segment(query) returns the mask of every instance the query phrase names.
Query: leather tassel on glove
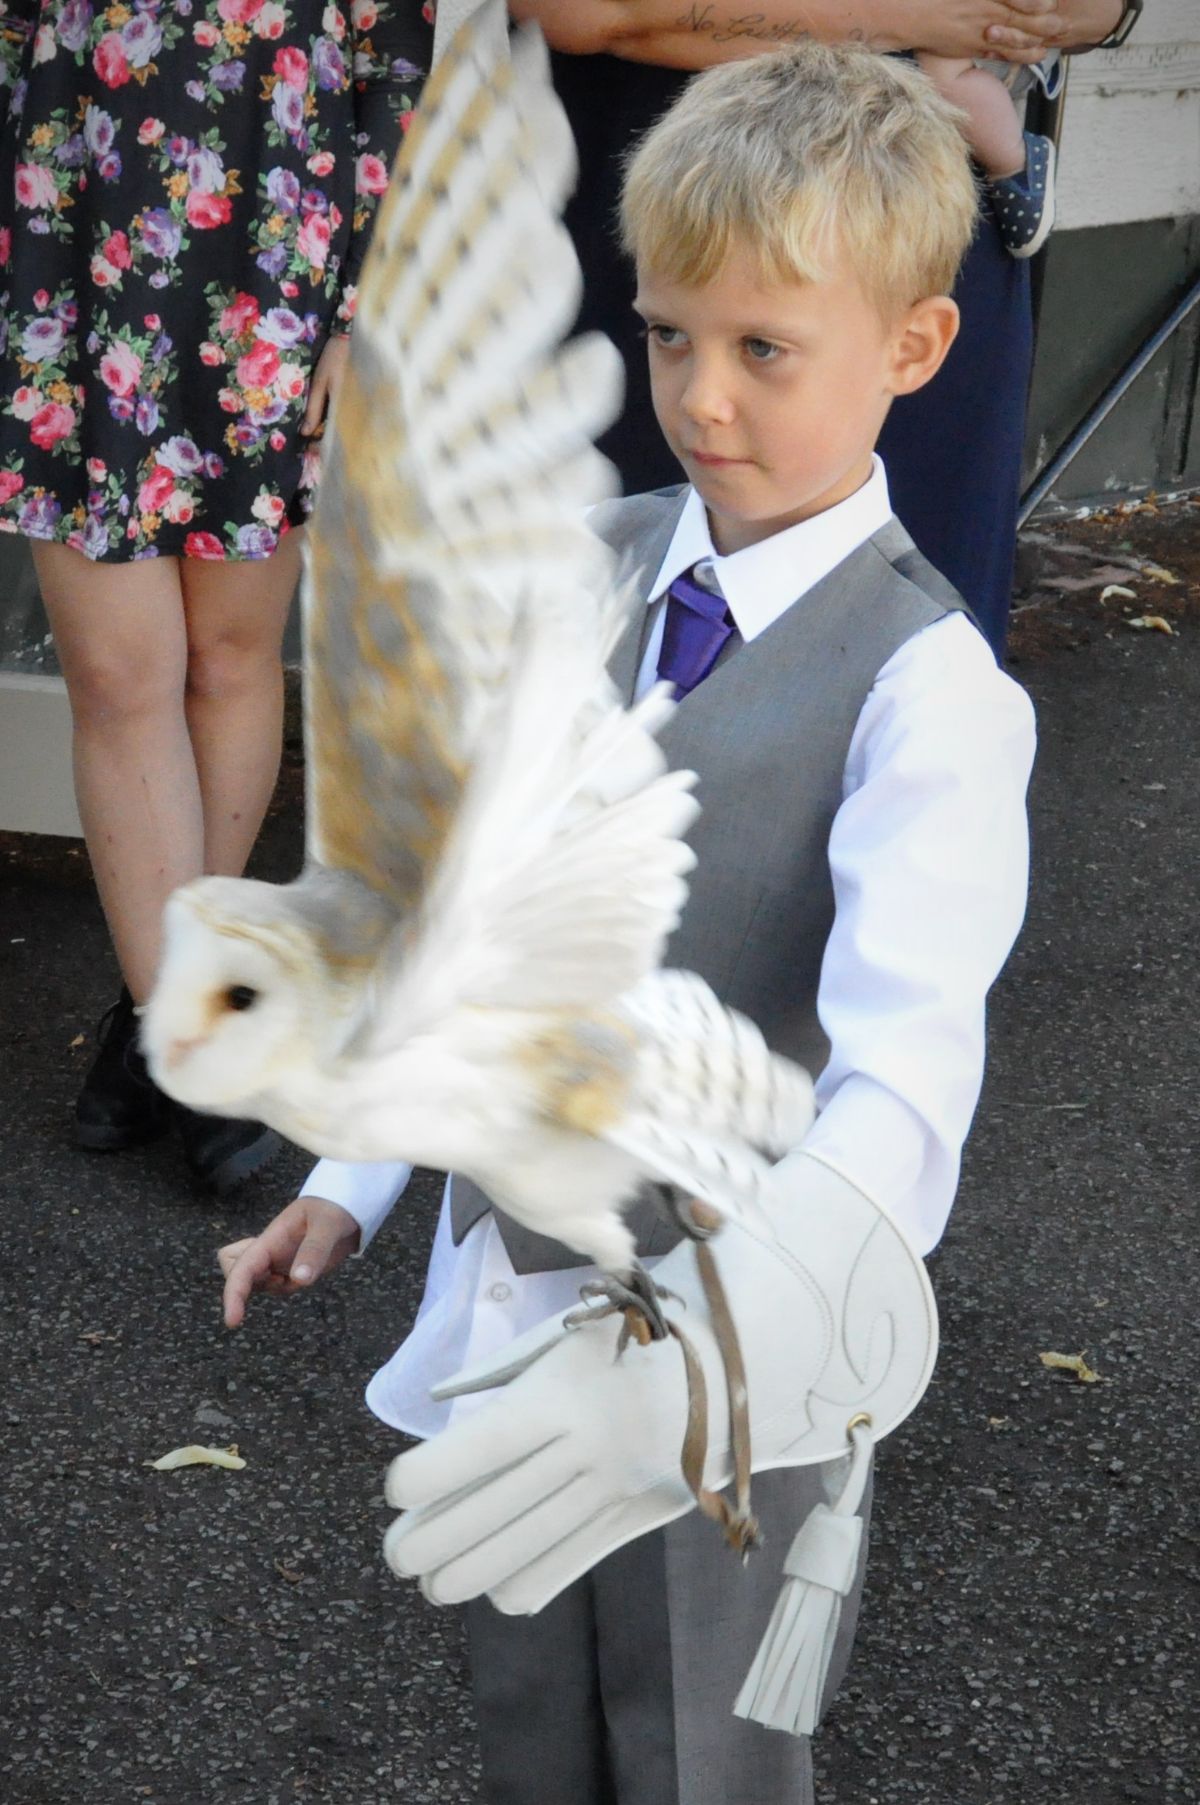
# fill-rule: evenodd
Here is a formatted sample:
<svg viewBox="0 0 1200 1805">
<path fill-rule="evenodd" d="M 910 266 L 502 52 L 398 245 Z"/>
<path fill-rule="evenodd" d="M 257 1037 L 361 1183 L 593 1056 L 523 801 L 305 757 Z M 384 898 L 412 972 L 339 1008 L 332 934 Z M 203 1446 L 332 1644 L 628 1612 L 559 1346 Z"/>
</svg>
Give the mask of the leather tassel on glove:
<svg viewBox="0 0 1200 1805">
<path fill-rule="evenodd" d="M 795 1735 L 811 1735 L 817 1727 L 843 1601 L 854 1585 L 861 1551 L 862 1521 L 859 1511 L 870 1470 L 873 1439 L 868 1419 L 859 1417 L 848 1427 L 853 1449 L 847 1481 L 835 1506 L 818 1504 L 804 1521 L 784 1562 L 785 1581 L 766 1632 L 734 1707 L 734 1715 Z"/>
</svg>

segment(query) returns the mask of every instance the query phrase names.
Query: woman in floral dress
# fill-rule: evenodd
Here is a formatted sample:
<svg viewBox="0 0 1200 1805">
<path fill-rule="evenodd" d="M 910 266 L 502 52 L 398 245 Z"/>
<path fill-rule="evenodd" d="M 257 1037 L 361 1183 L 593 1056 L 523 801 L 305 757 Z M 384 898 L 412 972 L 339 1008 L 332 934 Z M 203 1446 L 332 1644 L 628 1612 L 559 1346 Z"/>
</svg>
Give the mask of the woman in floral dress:
<svg viewBox="0 0 1200 1805">
<path fill-rule="evenodd" d="M 298 528 L 312 505 L 317 432 L 340 371 L 373 210 L 429 58 L 429 25 L 412 0 L 159 0 L 11 0 L 0 9 L 0 529 L 28 537 L 72 703 L 77 797 L 96 879 L 126 985 L 76 1109 L 77 1139 L 90 1148 L 127 1146 L 163 1131 L 171 1114 L 140 1062 L 133 1009 L 153 982 L 163 902 L 171 889 L 201 872 L 240 873 L 256 836 L 278 771 L 282 703 L 281 638 L 299 567 Z M 197 1173 L 224 1189 L 262 1161 L 273 1143 L 260 1126 L 181 1116 L 185 1148 Z"/>
</svg>

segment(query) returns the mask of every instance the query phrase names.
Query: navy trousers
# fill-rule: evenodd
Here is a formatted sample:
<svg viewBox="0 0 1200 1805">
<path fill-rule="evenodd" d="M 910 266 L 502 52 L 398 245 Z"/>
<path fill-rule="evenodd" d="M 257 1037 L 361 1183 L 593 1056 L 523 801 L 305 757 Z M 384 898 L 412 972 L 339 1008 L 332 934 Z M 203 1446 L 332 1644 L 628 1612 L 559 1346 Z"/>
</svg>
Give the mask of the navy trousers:
<svg viewBox="0 0 1200 1805">
<path fill-rule="evenodd" d="M 925 556 L 955 585 L 974 613 L 998 658 L 1002 655 L 1011 598 L 1023 440 L 1033 348 L 1028 263 L 1015 261 L 1003 248 L 991 217 L 985 213 L 955 290 L 962 317 L 961 331 L 941 371 L 925 389 L 894 402 L 878 446 L 886 465 L 894 510 Z"/>
</svg>

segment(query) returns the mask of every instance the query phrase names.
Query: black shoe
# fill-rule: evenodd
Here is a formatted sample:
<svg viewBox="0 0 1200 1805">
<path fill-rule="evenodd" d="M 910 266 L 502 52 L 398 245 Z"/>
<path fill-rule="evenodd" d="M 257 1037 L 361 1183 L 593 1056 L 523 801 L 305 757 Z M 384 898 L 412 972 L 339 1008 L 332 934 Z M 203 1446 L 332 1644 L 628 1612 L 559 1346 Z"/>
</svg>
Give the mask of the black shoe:
<svg viewBox="0 0 1200 1805">
<path fill-rule="evenodd" d="M 170 1102 L 152 1081 L 138 1043 L 139 1024 L 129 990 L 124 987 L 118 1000 L 105 1013 L 98 1026 L 100 1049 L 75 1104 L 75 1143 L 92 1151 L 114 1151 L 144 1143 L 165 1133 L 170 1121 Z"/>
<path fill-rule="evenodd" d="M 187 1162 L 195 1177 L 221 1197 L 265 1164 L 277 1153 L 281 1145 L 280 1137 L 262 1123 L 199 1113 L 177 1104 L 175 1113 Z"/>
</svg>

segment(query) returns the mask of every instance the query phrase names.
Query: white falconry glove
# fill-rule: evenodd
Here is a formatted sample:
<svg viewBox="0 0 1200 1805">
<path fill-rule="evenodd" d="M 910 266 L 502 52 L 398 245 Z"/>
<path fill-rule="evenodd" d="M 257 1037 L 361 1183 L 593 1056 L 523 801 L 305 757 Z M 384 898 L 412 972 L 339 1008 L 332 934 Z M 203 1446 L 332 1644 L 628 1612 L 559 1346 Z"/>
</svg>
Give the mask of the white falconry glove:
<svg viewBox="0 0 1200 1805">
<path fill-rule="evenodd" d="M 837 1506 L 818 1506 L 802 1525 L 785 1562 L 785 1584 L 769 1628 L 734 1710 L 740 1715 L 803 1735 L 814 1726 L 842 1598 L 853 1583 L 862 1524 L 855 1513 L 867 1474 L 871 1445 L 909 1415 L 926 1388 L 937 1352 L 936 1310 L 924 1265 L 884 1210 L 816 1155 L 796 1151 L 776 1165 L 766 1208 L 725 1224 L 711 1246 L 740 1340 L 749 1397 L 751 1463 L 754 1471 L 827 1462 L 853 1452 L 846 1488 Z M 387 1501 L 405 1512 L 386 1533 L 385 1556 L 396 1573 L 417 1578 L 430 1601 L 447 1605 L 485 1594 L 507 1614 L 534 1614 L 596 1563 L 626 1543 L 683 1515 L 695 1502 L 679 1465 L 690 1402 L 684 1359 L 674 1338 L 618 1351 L 619 1316 L 567 1328 L 557 1316 L 513 1343 L 500 1358 L 455 1376 L 433 1392 L 440 1399 L 498 1386 L 496 1399 L 393 1462 L 387 1477 Z M 693 1247 L 685 1241 L 657 1265 L 653 1279 L 667 1292 L 666 1315 L 682 1328 L 704 1369 L 710 1414 L 705 1486 L 726 1486 L 734 1470 L 724 1364 L 709 1319 Z"/>
</svg>

